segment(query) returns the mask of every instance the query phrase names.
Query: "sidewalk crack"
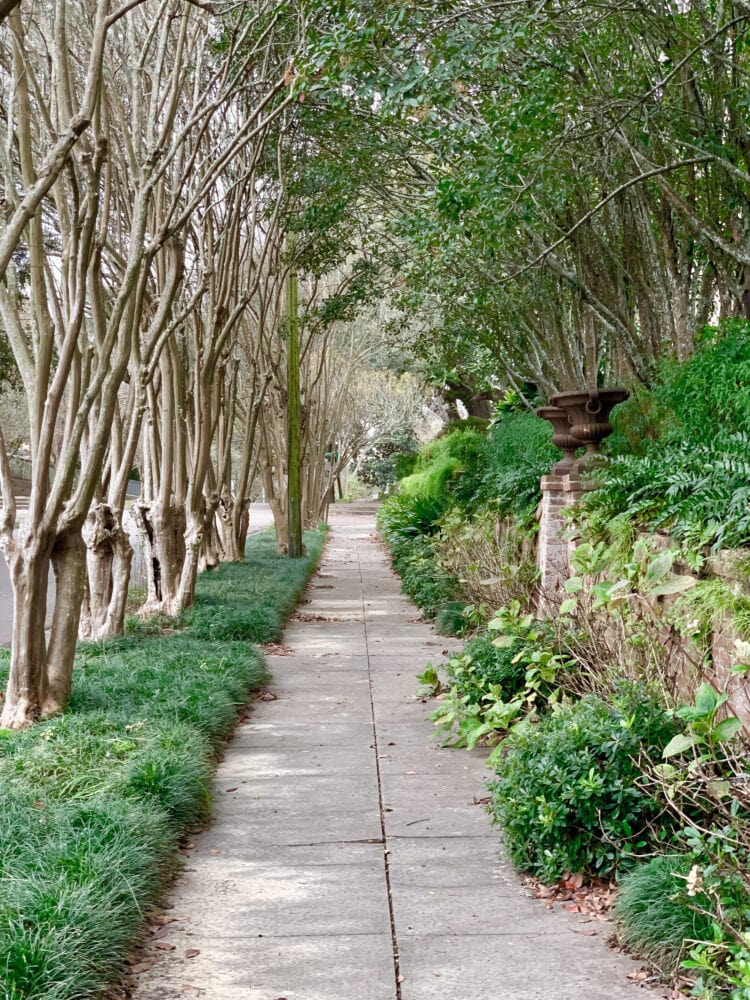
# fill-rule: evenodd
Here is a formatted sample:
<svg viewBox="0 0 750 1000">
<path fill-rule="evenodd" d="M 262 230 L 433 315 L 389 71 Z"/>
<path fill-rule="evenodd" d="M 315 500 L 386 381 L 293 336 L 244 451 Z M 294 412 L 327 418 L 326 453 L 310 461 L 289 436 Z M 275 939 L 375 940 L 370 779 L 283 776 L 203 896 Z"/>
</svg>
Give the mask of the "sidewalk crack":
<svg viewBox="0 0 750 1000">
<path fill-rule="evenodd" d="M 373 734 L 373 751 L 375 755 L 375 761 L 377 780 L 384 867 L 393 950 L 395 989 L 396 1000 L 402 1000 L 402 992 L 401 988 L 402 978 L 400 967 L 399 950 L 396 928 L 392 889 L 388 842 L 385 819 L 385 812 L 376 720 L 375 713 L 368 633 L 368 623 L 365 611 L 364 584 L 360 554 L 359 540 L 355 540 L 355 546 L 361 586 L 364 621 L 364 632 Z"/>
</svg>

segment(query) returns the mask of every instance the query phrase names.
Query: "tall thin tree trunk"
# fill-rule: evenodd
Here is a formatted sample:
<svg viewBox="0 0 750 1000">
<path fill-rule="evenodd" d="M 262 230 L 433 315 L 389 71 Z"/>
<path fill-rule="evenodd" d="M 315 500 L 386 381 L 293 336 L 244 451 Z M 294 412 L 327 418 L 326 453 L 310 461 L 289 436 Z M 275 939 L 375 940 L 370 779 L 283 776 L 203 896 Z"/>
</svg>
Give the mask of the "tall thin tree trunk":
<svg viewBox="0 0 750 1000">
<path fill-rule="evenodd" d="M 290 558 L 299 558 L 304 555 L 302 536 L 301 404 L 300 395 L 300 357 L 297 274 L 293 265 L 288 274 L 287 300 L 288 341 L 287 346 L 287 463 L 288 485 L 287 492 L 288 526 L 287 553 Z M 290 240 L 290 250 L 295 248 Z"/>
<path fill-rule="evenodd" d="M 51 633 L 47 656 L 47 690 L 42 705 L 42 716 L 47 717 L 63 709 L 71 694 L 74 656 L 86 578 L 86 548 L 81 534 L 80 525 L 75 524 L 58 536 L 52 549 L 51 559 L 56 585 L 56 595 Z"/>
<path fill-rule="evenodd" d="M 0 724 L 1 728 L 20 729 L 34 722 L 40 715 L 47 696 L 47 656 L 45 626 L 50 558 L 52 545 L 50 539 L 31 538 L 31 544 L 19 545 L 8 559 L 14 598 L 13 617 L 13 637 L 10 670 Z"/>
</svg>

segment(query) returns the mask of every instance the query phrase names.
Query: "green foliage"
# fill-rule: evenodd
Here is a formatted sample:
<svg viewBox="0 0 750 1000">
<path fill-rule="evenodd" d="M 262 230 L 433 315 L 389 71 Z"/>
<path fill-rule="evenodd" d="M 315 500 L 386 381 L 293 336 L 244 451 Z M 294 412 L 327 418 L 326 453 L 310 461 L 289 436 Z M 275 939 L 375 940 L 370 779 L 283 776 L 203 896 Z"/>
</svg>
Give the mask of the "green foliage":
<svg viewBox="0 0 750 1000">
<path fill-rule="evenodd" d="M 750 375 L 750 325 L 735 320 L 708 336 L 695 355 L 681 364 L 672 361 L 661 364 L 651 393 L 639 392 L 635 398 L 618 409 L 614 418 L 617 431 L 609 448 L 610 458 L 593 472 L 598 487 L 585 498 L 584 509 L 600 523 L 623 516 L 640 528 L 669 530 L 676 538 L 692 549 L 750 545 L 750 397 L 746 389 Z"/>
<path fill-rule="evenodd" d="M 735 822 L 723 827 L 716 825 L 707 830 L 692 826 L 684 832 L 693 863 L 687 887 L 709 922 L 709 930 L 689 943 L 689 953 L 683 957 L 682 966 L 695 980 L 693 995 L 708 1000 L 725 996 L 733 1000 L 750 1000 L 750 888 L 747 877 L 750 855 L 747 838 L 740 845 Z"/>
<path fill-rule="evenodd" d="M 261 643 L 275 642 L 280 638 L 286 618 L 301 596 L 312 569 L 317 566 L 325 536 L 319 531 L 306 532 L 303 540 L 309 554 L 302 560 L 291 559 L 276 552 L 274 531 L 270 530 L 254 537 L 248 543 L 252 548 L 252 560 L 257 572 L 248 578 L 245 563 L 228 563 L 203 576 L 194 606 L 183 614 L 183 621 L 191 627 L 191 634 L 196 638 L 217 641 L 243 641 Z"/>
<path fill-rule="evenodd" d="M 446 507 L 456 504 L 462 505 L 471 499 L 479 472 L 485 456 L 486 438 L 472 428 L 464 428 L 465 420 L 452 426 L 451 431 L 425 446 L 420 452 L 413 473 L 400 482 L 401 491 L 408 496 L 430 498 Z"/>
<path fill-rule="evenodd" d="M 417 459 L 417 442 L 411 434 L 402 434 L 379 442 L 368 451 L 366 455 L 358 464 L 357 475 L 363 482 L 384 491 L 398 480 L 407 476 L 412 472 Z"/>
<path fill-rule="evenodd" d="M 732 740 L 742 729 L 742 722 L 734 716 L 720 717 L 719 712 L 728 700 L 728 696 L 717 692 L 711 685 L 704 681 L 696 692 L 694 704 L 680 706 L 675 715 L 686 723 L 686 732 L 677 734 L 664 749 L 663 754 L 664 759 L 696 750 L 700 755 L 697 759 L 702 762 L 712 759 L 719 744 Z"/>
<path fill-rule="evenodd" d="M 555 637 L 550 620 L 537 618 L 533 613 L 523 611 L 518 601 L 497 610 L 487 627 L 494 645 L 500 650 L 515 650 L 513 662 L 524 670 L 524 687 L 525 701 L 530 712 L 542 711 L 558 700 L 561 694 L 560 683 L 565 675 L 575 670 L 576 662 L 572 657 L 560 649 Z"/>
<path fill-rule="evenodd" d="M 401 494 L 397 494 L 387 500 L 379 510 L 377 521 L 379 529 L 388 543 L 392 546 L 400 541 L 433 534 L 438 530 L 437 526 L 441 510 L 440 503 L 430 498 L 411 497 Z"/>
<path fill-rule="evenodd" d="M 213 641 L 197 628 L 166 635 L 158 629 L 102 644 L 81 644 L 77 653 L 72 700 L 65 714 L 20 732 L 0 732 L 0 951 L 0 981 L 7 1000 L 83 1000 L 95 997 L 123 971 L 126 956 L 135 942 L 145 911 L 155 903 L 171 868 L 172 851 L 180 835 L 207 817 L 214 756 L 249 696 L 268 678 L 261 656 L 245 642 Z M 197 602 L 211 621 L 251 600 L 276 611 L 277 629 L 315 567 L 324 534 L 307 535 L 308 557 L 301 561 L 275 558 L 271 538 L 256 535 L 249 541 L 247 561 L 198 578 Z M 8 654 L 0 653 L 0 680 L 7 675 Z"/>
<path fill-rule="evenodd" d="M 512 412 L 504 413 L 494 422 L 487 439 L 486 463 L 477 489 L 476 502 L 490 502 L 496 509 L 499 516 L 512 516 L 523 522 L 531 519 L 541 497 L 540 480 L 559 458 L 559 453 L 551 443 L 552 430 L 549 424 L 528 411 Z"/>
<path fill-rule="evenodd" d="M 687 880 L 693 866 L 693 858 L 689 855 L 671 855 L 656 857 L 637 866 L 623 877 L 620 883 L 614 913 L 618 926 L 618 938 L 623 945 L 654 964 L 664 974 L 670 976 L 676 972 L 691 942 L 705 940 L 711 936 L 710 901 L 703 891 L 688 896 Z"/>
<path fill-rule="evenodd" d="M 523 692 L 525 685 L 525 666 L 517 657 L 521 643 L 517 642 L 500 649 L 494 642 L 491 633 L 486 632 L 470 639 L 464 648 L 460 657 L 453 657 L 449 660 L 448 673 L 452 682 L 458 685 L 462 693 L 469 693 L 473 702 L 477 700 L 477 695 L 489 685 L 501 685 L 503 696 L 508 700 Z"/>
<path fill-rule="evenodd" d="M 107 795 L 88 801 L 36 801 L 33 792 L 21 793 L 1 781 L 3 808 L 0 818 L 0 975 L 3 997 L 12 1000 L 75 1000 L 96 996 L 116 976 L 135 937 L 146 907 L 157 898 L 163 879 L 168 876 L 175 835 L 162 811 Z"/>
<path fill-rule="evenodd" d="M 624 859 L 668 840 L 674 826 L 663 814 L 662 804 L 640 785 L 642 755 L 658 756 L 677 730 L 675 724 L 651 695 L 638 687 L 623 689 L 610 706 L 591 695 L 574 704 L 562 704 L 537 724 L 509 737 L 505 745 L 507 752 L 498 764 L 496 781 L 491 784 L 493 817 L 502 826 L 508 851 L 516 866 L 550 881 L 557 881 L 566 870 L 588 875 L 609 875 L 621 867 Z"/>
<path fill-rule="evenodd" d="M 455 601 L 457 592 L 457 581 L 443 570 L 437 561 L 433 541 L 428 537 L 420 535 L 391 543 L 392 560 L 394 568 L 401 578 L 403 592 L 429 617 L 434 618 L 442 607 Z"/>
<path fill-rule="evenodd" d="M 449 636 L 458 636 L 463 634 L 467 631 L 468 623 L 464 615 L 465 603 L 460 600 L 451 600 L 440 606 L 435 616 L 435 628 L 438 634 Z"/>
<path fill-rule="evenodd" d="M 524 702 L 518 696 L 524 690 L 525 670 L 517 661 L 515 648 L 498 649 L 486 633 L 470 639 L 461 654 L 452 656 L 448 662 L 448 688 L 439 707 L 432 713 L 431 718 L 436 727 L 446 734 L 445 745 L 474 748 L 481 738 L 492 744 L 511 726 L 521 712 Z"/>
<path fill-rule="evenodd" d="M 531 413 L 508 411 L 487 433 L 480 433 L 465 421 L 454 423 L 448 432 L 422 449 L 410 476 L 401 481 L 401 493 L 389 499 L 380 510 L 378 525 L 393 553 L 393 566 L 402 577 L 404 591 L 431 617 L 443 606 L 440 628 L 458 635 L 464 628 L 458 617 L 461 575 L 474 573 L 473 554 L 484 560 L 500 554 L 494 552 L 498 519 L 517 517 L 528 522 L 539 500 L 539 476 L 550 468 L 556 454 L 549 442 L 549 428 Z M 537 572 L 532 559 L 523 557 L 516 567 L 513 559 L 501 560 L 502 566 L 488 566 L 488 586 L 499 579 L 497 572 L 506 580 L 503 596 L 514 598 L 532 594 Z M 504 553 L 528 557 L 528 530 L 514 532 L 509 524 Z M 474 520 L 480 525 L 478 538 L 469 537 Z M 462 565 L 461 552 L 471 553 L 471 563 Z M 476 584 L 472 585 L 469 600 L 475 600 Z M 425 538 L 440 534 L 440 538 L 425 544 Z M 438 553 L 447 552 L 444 566 Z"/>
<path fill-rule="evenodd" d="M 461 468 L 459 460 L 451 455 L 445 455 L 436 455 L 428 467 L 423 469 L 417 467 L 416 471 L 401 481 L 400 486 L 402 493 L 408 497 L 418 499 L 427 499 L 438 503 L 446 492 L 448 482 Z"/>
<path fill-rule="evenodd" d="M 461 654 L 450 658 L 448 665 L 449 688 L 441 704 L 430 716 L 435 725 L 447 734 L 446 745 L 474 748 L 479 740 L 495 744 L 510 729 L 514 731 L 526 727 L 536 715 L 558 701 L 560 696 L 559 677 L 573 668 L 574 661 L 556 649 L 549 624 L 522 612 L 519 603 L 497 611 L 484 633 L 471 639 Z M 493 761 L 498 758 L 499 747 L 489 758 Z"/>
</svg>

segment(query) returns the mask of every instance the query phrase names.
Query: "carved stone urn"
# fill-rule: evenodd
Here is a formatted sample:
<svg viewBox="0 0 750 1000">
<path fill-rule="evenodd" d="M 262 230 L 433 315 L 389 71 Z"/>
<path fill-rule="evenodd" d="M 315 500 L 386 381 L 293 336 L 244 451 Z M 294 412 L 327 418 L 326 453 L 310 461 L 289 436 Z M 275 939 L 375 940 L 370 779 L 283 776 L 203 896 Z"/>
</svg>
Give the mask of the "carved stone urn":
<svg viewBox="0 0 750 1000">
<path fill-rule="evenodd" d="M 577 471 L 598 454 L 601 441 L 613 432 L 613 428 L 608 421 L 613 408 L 628 398 L 630 394 L 627 390 L 620 388 L 612 388 L 578 392 L 566 392 L 555 395 L 550 401 L 551 405 L 566 412 L 570 425 L 569 432 L 582 444 L 586 446 L 586 453 L 575 465 L 571 471 Z"/>
<path fill-rule="evenodd" d="M 536 413 L 539 417 L 548 421 L 552 424 L 554 431 L 552 438 L 553 445 L 562 451 L 564 455 L 563 459 L 556 463 L 551 471 L 553 475 L 562 476 L 569 474 L 576 463 L 576 450 L 583 446 L 584 442 L 580 440 L 572 434 L 567 411 L 557 406 L 544 406 L 537 409 Z"/>
</svg>

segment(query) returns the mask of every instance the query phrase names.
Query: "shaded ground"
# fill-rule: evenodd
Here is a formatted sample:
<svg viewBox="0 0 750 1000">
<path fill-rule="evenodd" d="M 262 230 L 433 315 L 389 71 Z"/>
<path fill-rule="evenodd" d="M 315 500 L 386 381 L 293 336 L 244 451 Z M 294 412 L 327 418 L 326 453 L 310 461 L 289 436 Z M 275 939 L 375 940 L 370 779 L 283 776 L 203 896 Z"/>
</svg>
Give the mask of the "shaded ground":
<svg viewBox="0 0 750 1000">
<path fill-rule="evenodd" d="M 625 977 L 635 964 L 610 951 L 603 940 L 607 926 L 554 910 L 525 897 L 509 864 L 498 856 L 498 837 L 479 801 L 485 796 L 483 755 L 436 749 L 424 704 L 414 701 L 415 673 L 446 648 L 446 641 L 417 621 L 373 536 L 375 510 L 366 504 L 332 510 L 332 536 L 322 568 L 284 638 L 294 653 L 270 658 L 276 699 L 260 702 L 227 751 L 214 788 L 215 823 L 195 840 L 158 932 L 151 941 L 136 1000 L 201 996 L 215 1000 L 571 1000 L 625 1000 L 645 995 Z"/>
</svg>

